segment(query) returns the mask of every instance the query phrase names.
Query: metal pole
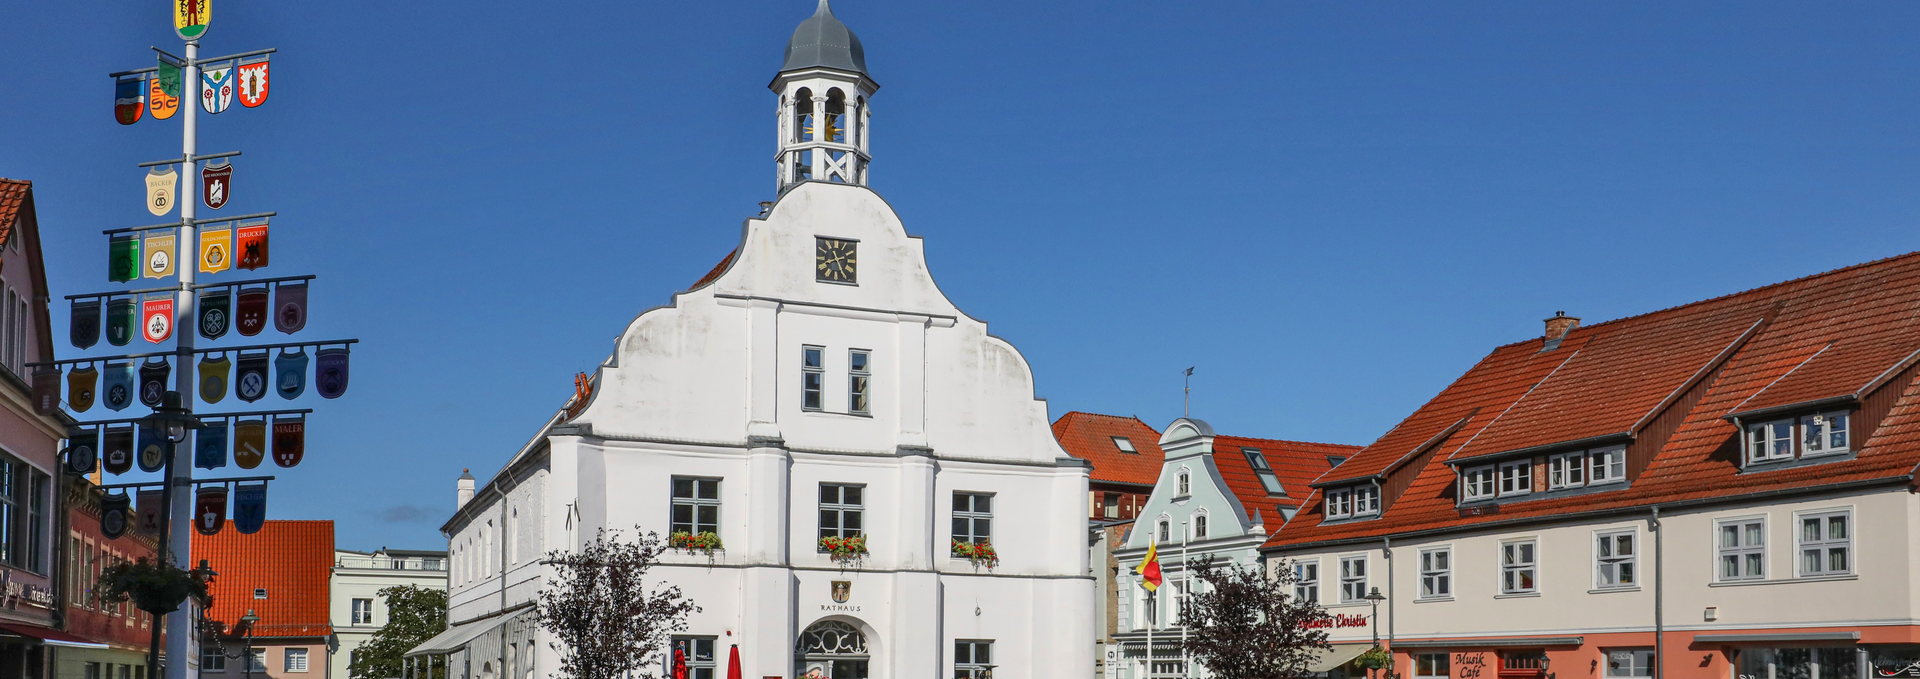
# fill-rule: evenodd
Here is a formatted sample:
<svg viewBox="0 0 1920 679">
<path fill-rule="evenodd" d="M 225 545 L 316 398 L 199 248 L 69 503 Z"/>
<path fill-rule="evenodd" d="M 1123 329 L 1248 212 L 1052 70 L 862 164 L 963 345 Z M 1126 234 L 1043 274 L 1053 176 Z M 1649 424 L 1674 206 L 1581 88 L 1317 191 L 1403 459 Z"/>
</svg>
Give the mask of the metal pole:
<svg viewBox="0 0 1920 679">
<path fill-rule="evenodd" d="M 1396 678 L 1395 670 L 1397 653 L 1392 649 L 1395 641 L 1395 626 L 1396 618 L 1394 614 L 1395 590 L 1394 565 L 1390 537 L 1383 537 L 1383 553 L 1388 565 L 1388 598 L 1387 602 L 1389 610 L 1388 623 L 1388 677 L 1392 679 Z"/>
<path fill-rule="evenodd" d="M 197 228 L 194 221 L 201 194 L 196 168 L 198 106 L 193 105 L 199 89 L 198 40 L 185 44 L 186 64 L 182 71 L 181 100 L 183 110 L 182 169 L 183 190 L 179 190 L 181 229 L 176 241 L 175 265 L 179 287 L 176 294 L 174 331 L 176 342 L 175 389 L 180 395 L 180 405 L 188 415 L 193 411 L 195 394 L 192 365 L 195 337 L 193 286 L 198 262 Z M 188 486 L 192 479 L 191 446 L 174 445 L 166 469 L 168 499 L 166 506 L 169 520 L 165 528 L 171 535 L 173 564 L 182 569 L 191 568 L 191 493 L 174 493 L 174 486 Z M 164 674 L 164 679 L 197 679 L 197 634 L 192 622 L 198 617 L 197 602 L 189 602 L 165 617 L 165 628 L 180 632 L 166 635 L 167 658 L 172 669 Z"/>
<path fill-rule="evenodd" d="M 1156 590 L 1149 589 L 1147 598 L 1148 614 L 1145 656 L 1146 662 L 1146 668 L 1145 677 L 1149 679 L 1153 678 L 1153 629 L 1159 622 L 1159 616 L 1156 599 Z"/>
<path fill-rule="evenodd" d="M 1664 678 L 1663 670 L 1665 657 L 1664 650 L 1663 599 L 1663 535 L 1658 506 L 1653 506 L 1651 510 L 1652 515 L 1650 526 L 1655 538 L 1654 601 L 1654 622 L 1656 641 L 1656 652 L 1654 662 L 1654 679 Z"/>
<path fill-rule="evenodd" d="M 1187 558 L 1187 546 L 1190 528 L 1187 521 L 1182 521 L 1182 538 L 1180 562 L 1182 569 L 1181 610 L 1193 594 L 1191 587 L 1190 564 Z M 1181 656 L 1181 676 L 1190 676 L 1188 653 L 1186 645 L 1187 627 L 1185 620 L 1181 617 L 1180 622 Z"/>
</svg>

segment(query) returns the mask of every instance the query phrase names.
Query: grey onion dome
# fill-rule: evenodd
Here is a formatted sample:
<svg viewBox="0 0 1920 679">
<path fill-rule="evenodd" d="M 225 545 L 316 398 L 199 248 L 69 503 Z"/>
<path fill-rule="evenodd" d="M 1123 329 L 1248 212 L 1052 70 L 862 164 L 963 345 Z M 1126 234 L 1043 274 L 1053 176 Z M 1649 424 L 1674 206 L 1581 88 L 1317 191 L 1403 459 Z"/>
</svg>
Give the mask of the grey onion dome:
<svg viewBox="0 0 1920 679">
<path fill-rule="evenodd" d="M 797 27 L 785 50 L 785 57 L 781 72 L 817 67 L 821 67 L 867 74 L 863 48 L 857 36 L 832 14 L 827 0 L 820 0 L 816 12 Z"/>
</svg>

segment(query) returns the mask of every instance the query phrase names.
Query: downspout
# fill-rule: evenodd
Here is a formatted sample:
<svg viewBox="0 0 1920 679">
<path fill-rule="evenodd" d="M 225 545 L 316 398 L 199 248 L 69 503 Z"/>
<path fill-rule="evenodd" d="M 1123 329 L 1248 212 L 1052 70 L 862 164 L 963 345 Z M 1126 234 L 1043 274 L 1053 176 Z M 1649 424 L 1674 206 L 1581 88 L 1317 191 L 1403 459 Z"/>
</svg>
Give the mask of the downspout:
<svg viewBox="0 0 1920 679">
<path fill-rule="evenodd" d="M 1383 535 L 1383 553 L 1388 565 L 1388 605 L 1389 609 L 1388 636 L 1389 663 L 1387 669 L 1389 679 L 1397 679 L 1395 672 L 1395 660 L 1397 653 L 1394 649 L 1396 616 L 1394 615 L 1395 593 L 1394 563 L 1391 548 L 1391 538 Z"/>
<path fill-rule="evenodd" d="M 1664 659 L 1663 588 L 1663 531 L 1659 517 L 1659 507 L 1656 505 L 1651 508 L 1650 526 L 1655 538 L 1654 605 L 1654 623 L 1656 642 L 1656 649 L 1654 674 L 1656 678 L 1663 678 Z"/>
</svg>

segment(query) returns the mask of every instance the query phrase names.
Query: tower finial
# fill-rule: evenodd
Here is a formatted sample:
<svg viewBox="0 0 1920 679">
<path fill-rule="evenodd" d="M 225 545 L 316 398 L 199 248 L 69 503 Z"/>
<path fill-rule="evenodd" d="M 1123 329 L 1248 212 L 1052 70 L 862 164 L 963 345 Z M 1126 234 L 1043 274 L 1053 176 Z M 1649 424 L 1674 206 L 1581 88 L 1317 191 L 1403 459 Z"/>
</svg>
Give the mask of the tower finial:
<svg viewBox="0 0 1920 679">
<path fill-rule="evenodd" d="M 831 15 L 831 10 L 829 0 L 819 0 L 815 15 Z"/>
</svg>

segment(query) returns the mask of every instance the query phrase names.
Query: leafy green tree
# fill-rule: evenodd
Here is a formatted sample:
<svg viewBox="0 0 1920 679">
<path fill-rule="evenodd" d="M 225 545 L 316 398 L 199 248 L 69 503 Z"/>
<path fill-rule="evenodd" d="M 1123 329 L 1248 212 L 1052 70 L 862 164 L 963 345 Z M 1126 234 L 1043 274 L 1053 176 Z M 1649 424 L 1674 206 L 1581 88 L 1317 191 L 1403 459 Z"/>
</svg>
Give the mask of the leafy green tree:
<svg viewBox="0 0 1920 679">
<path fill-rule="evenodd" d="M 445 630 L 447 626 L 448 595 L 446 591 L 407 585 L 381 589 L 378 593 L 388 605 L 388 621 L 370 640 L 354 652 L 349 668 L 352 679 L 389 679 L 403 676 L 405 653 Z M 435 665 L 430 679 L 445 679 L 446 667 Z"/>
</svg>

